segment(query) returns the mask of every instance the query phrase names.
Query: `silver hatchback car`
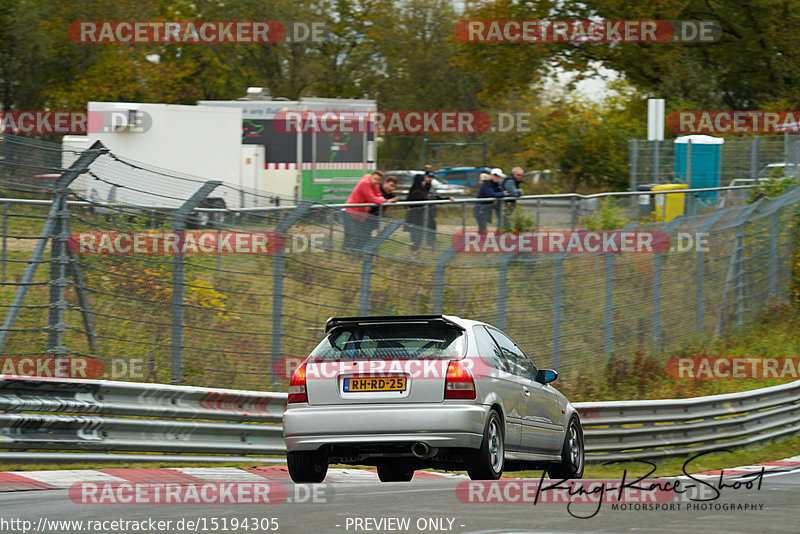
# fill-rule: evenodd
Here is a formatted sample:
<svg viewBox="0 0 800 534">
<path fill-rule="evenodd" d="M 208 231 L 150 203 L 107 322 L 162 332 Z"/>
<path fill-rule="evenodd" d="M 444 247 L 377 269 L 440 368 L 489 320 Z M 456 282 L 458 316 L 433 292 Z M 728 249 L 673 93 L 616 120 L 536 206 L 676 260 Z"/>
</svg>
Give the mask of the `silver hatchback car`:
<svg viewBox="0 0 800 534">
<path fill-rule="evenodd" d="M 322 482 L 330 464 L 376 465 L 380 481 L 411 481 L 416 468 L 465 469 L 473 480 L 497 480 L 504 470 L 546 469 L 552 479 L 581 478 L 584 462 L 583 431 L 577 410 L 550 383 L 558 378 L 554 370 L 539 370 L 514 341 L 499 330 L 485 323 L 444 315 L 331 318 L 326 323 L 326 338 L 316 347 L 291 378 L 283 425 L 290 477 L 297 483 Z"/>
</svg>

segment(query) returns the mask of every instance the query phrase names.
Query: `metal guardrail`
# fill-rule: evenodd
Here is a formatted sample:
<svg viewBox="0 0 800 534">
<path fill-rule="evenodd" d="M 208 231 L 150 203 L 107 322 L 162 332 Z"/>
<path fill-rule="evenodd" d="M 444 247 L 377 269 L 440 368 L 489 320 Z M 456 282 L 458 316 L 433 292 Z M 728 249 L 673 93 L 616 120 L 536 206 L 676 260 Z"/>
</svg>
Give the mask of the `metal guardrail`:
<svg viewBox="0 0 800 534">
<path fill-rule="evenodd" d="M 275 462 L 281 459 L 249 456 L 250 455 L 285 455 L 281 421 L 287 397 L 286 393 L 274 393 L 109 381 L 0 376 L 0 461 L 26 462 L 57 461 L 93 461 L 89 458 L 122 461 L 248 461 Z M 28 452 L 33 451 L 82 451 L 78 452 Z"/>
<path fill-rule="evenodd" d="M 281 421 L 287 394 L 108 381 L 0 376 L 0 445 L 0 461 L 32 462 L 55 461 L 157 461 L 222 462 L 244 461 L 279 462 L 280 458 L 251 455 L 285 455 Z M 800 430 L 800 380 L 788 384 L 731 394 L 683 399 L 575 403 L 583 421 L 588 461 L 649 459 L 700 452 L 763 441 Z"/>
<path fill-rule="evenodd" d="M 709 451 L 734 446 L 746 445 L 788 434 L 800 430 L 800 380 L 787 384 L 737 393 L 682 399 L 574 403 L 581 416 L 585 435 L 587 460 L 604 461 L 650 459 Z"/>
</svg>

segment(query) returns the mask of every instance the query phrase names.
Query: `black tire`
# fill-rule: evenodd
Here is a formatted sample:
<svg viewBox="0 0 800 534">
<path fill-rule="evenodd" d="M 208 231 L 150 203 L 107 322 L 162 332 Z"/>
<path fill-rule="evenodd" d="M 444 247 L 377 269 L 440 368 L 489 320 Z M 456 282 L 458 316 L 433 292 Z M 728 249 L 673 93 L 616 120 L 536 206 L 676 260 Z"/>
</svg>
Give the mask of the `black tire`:
<svg viewBox="0 0 800 534">
<path fill-rule="evenodd" d="M 383 464 L 377 466 L 377 470 L 378 476 L 381 482 L 407 482 L 411 481 L 414 475 L 414 468 L 406 464 Z"/>
<path fill-rule="evenodd" d="M 287 464 L 289 473 L 292 480 L 296 483 L 319 483 L 323 481 L 327 473 L 328 465 L 324 457 L 319 453 L 315 451 L 296 451 L 294 452 L 287 452 Z"/>
<path fill-rule="evenodd" d="M 471 454 L 467 460 L 467 470 L 471 480 L 498 480 L 502 474 L 504 466 L 504 434 L 503 425 L 500 417 L 496 411 L 492 410 L 489 415 L 480 449 Z"/>
<path fill-rule="evenodd" d="M 561 454 L 562 462 L 548 466 L 547 471 L 550 478 L 559 480 L 568 479 L 579 479 L 583 477 L 585 453 L 584 440 L 582 428 L 578 418 L 573 416 L 568 425 Z"/>
</svg>

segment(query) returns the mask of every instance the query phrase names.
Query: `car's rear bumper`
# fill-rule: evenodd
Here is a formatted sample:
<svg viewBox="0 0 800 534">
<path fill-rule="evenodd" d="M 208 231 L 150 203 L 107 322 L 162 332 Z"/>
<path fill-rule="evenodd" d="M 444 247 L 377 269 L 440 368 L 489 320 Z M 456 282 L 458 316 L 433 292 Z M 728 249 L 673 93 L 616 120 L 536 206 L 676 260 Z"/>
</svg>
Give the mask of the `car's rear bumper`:
<svg viewBox="0 0 800 534">
<path fill-rule="evenodd" d="M 325 445 L 373 445 L 424 442 L 432 447 L 469 448 L 480 448 L 489 407 L 471 404 L 437 404 L 374 405 L 366 406 L 353 405 L 347 406 L 316 406 L 298 405 L 287 409 L 282 419 L 287 451 L 315 450 Z"/>
</svg>

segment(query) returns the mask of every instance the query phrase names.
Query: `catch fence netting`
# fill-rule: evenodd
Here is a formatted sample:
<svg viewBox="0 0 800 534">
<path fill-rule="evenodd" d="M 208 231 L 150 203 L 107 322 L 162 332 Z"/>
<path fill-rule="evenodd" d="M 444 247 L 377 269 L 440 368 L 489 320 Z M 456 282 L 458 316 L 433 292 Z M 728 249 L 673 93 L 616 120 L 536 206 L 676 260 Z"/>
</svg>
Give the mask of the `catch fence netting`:
<svg viewBox="0 0 800 534">
<path fill-rule="evenodd" d="M 370 240 L 355 249 L 348 245 L 342 208 L 219 184 L 102 152 L 71 182 L 65 209 L 53 211 L 54 181 L 25 190 L 18 186 L 29 173 L 61 175 L 81 153 L 65 159 L 59 146 L 4 136 L 2 171 L 3 202 L 2 287 L 0 302 L 5 315 L 2 371 L 52 372 L 42 357 L 81 362 L 76 368 L 100 378 L 246 389 L 286 391 L 292 370 L 322 338 L 327 317 L 338 316 L 446 313 L 488 322 L 504 329 L 542 368 L 555 367 L 564 380 L 579 380 L 601 370 L 611 356 L 627 356 L 643 350 L 659 355 L 697 339 L 707 339 L 755 319 L 772 301 L 790 299 L 800 193 L 796 187 L 778 197 L 716 209 L 663 222 L 629 221 L 626 229 L 669 233 L 672 248 L 660 254 L 541 254 L 457 253 L 456 233 L 477 228 L 471 207 L 447 206 L 437 209 L 437 232 L 405 224 L 406 207 L 396 206 L 361 223 L 371 226 Z M 566 214 L 547 228 L 569 230 L 574 223 L 567 203 Z M 534 217 L 537 203 L 519 203 L 517 208 Z M 421 247 L 413 247 L 412 232 L 421 232 Z M 42 235 L 49 221 L 60 221 L 49 234 Z"/>
</svg>

